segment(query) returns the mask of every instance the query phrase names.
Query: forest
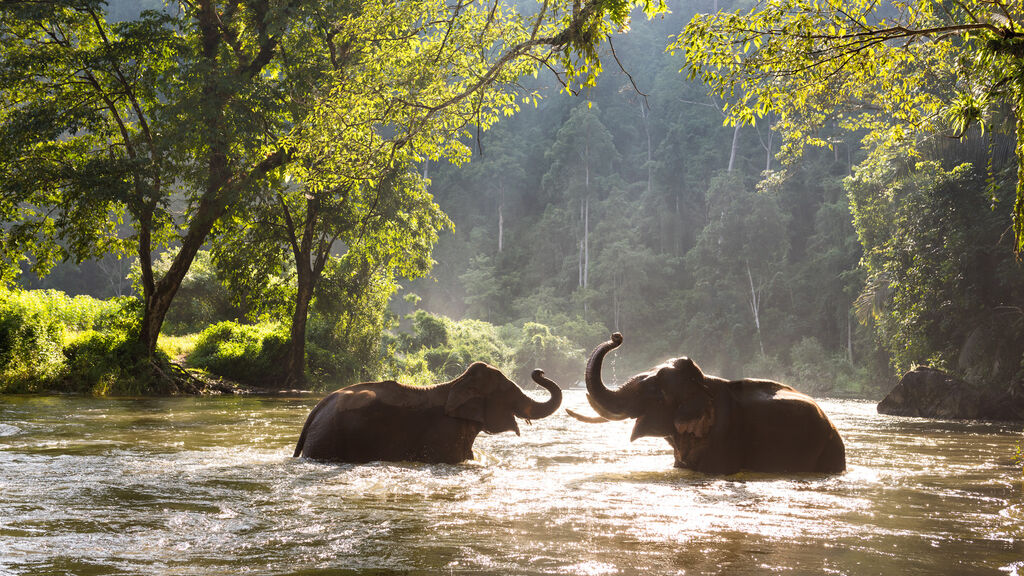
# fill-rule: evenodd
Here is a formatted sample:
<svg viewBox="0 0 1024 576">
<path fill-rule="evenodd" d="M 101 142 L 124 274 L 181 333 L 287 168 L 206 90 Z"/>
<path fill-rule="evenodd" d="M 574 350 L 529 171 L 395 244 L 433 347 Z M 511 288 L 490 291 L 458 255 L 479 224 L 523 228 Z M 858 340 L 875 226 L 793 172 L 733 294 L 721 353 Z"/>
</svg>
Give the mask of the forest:
<svg viewBox="0 0 1024 576">
<path fill-rule="evenodd" d="M 1024 0 L 2 0 L 0 4 L 0 575 L 223 574 L 467 574 L 607 576 L 666 574 L 1022 574 L 1024 564 Z"/>
<path fill-rule="evenodd" d="M 1020 90 L 998 44 L 973 37 L 959 50 L 977 50 L 989 92 L 957 84 L 963 54 L 929 41 L 871 55 L 878 63 L 837 82 L 806 78 L 766 85 L 738 67 L 720 34 L 750 34 L 730 16 L 751 9 L 746 2 L 696 0 L 658 5 L 619 2 L 592 20 L 591 45 L 556 33 L 572 12 L 533 12 L 467 11 L 459 29 L 424 26 L 413 50 L 398 32 L 422 16 L 382 6 L 346 15 L 395 38 L 392 44 L 329 35 L 321 50 L 316 24 L 305 30 L 288 18 L 314 21 L 346 6 L 255 8 L 268 28 L 239 26 L 214 49 L 202 43 L 203 15 L 150 0 L 86 1 L 41 38 L 32 23 L 59 21 L 30 3 L 4 10 L 0 180 L 5 289 L 0 307 L 0 392 L 71 390 L 113 395 L 186 391 L 197 377 L 261 387 L 327 389 L 384 377 L 420 385 L 452 378 L 474 360 L 488 361 L 521 381 L 537 366 L 566 388 L 581 380 L 586 353 L 616 331 L 628 338 L 617 370 L 625 374 L 675 356 L 690 356 L 711 374 L 778 379 L 816 396 L 881 398 L 903 372 L 919 365 L 936 366 L 978 386 L 1001 390 L 1024 379 L 1024 278 L 1014 217 L 1019 182 Z M 827 106 L 801 86 L 818 85 L 846 96 Z M 1016 41 L 1020 24 L 1011 18 L 1000 38 Z"/>
</svg>

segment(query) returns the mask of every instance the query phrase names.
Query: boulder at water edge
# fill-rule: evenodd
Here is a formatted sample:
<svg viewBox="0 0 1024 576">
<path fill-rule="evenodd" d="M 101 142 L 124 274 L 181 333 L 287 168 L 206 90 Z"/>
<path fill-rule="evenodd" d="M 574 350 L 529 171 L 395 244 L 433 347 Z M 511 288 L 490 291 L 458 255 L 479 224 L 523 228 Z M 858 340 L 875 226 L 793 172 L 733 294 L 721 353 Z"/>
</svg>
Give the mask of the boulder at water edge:
<svg viewBox="0 0 1024 576">
<path fill-rule="evenodd" d="M 881 414 L 946 419 L 1019 420 L 1024 420 L 1024 387 L 1019 381 L 1005 391 L 995 391 L 974 386 L 931 367 L 918 367 L 904 375 L 894 389 L 876 407 Z"/>
</svg>

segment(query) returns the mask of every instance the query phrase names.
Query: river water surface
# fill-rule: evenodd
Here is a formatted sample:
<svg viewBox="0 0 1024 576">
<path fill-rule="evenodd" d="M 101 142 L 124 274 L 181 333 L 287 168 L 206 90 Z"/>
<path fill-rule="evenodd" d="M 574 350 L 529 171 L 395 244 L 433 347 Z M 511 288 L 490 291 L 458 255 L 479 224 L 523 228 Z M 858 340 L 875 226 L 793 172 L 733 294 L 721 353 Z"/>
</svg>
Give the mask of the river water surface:
<svg viewBox="0 0 1024 576">
<path fill-rule="evenodd" d="M 134 399 L 0 396 L 0 574 L 489 574 L 1024 574 L 1024 505 L 1020 470 L 1011 460 L 1021 436 L 1021 426 L 899 418 L 877 415 L 874 402 L 825 400 L 820 403 L 846 439 L 849 471 L 839 476 L 778 477 L 746 474 L 715 478 L 672 468 L 672 452 L 662 439 L 645 438 L 630 444 L 630 422 L 584 425 L 563 413 L 522 426 L 522 435 L 479 436 L 476 461 L 460 465 L 393 464 L 327 465 L 290 457 L 300 428 L 315 398 L 234 397 Z M 587 412 L 583 392 L 571 390 L 562 405 Z"/>
</svg>

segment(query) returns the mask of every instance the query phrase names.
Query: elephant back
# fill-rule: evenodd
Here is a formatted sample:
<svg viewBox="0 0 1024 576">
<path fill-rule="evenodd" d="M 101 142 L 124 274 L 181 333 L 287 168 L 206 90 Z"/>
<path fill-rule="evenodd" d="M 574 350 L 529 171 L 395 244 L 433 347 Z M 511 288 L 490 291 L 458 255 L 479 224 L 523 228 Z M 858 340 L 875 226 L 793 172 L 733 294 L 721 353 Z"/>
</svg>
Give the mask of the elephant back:
<svg viewBox="0 0 1024 576">
<path fill-rule="evenodd" d="M 343 409 L 347 408 L 352 409 L 363 407 L 372 404 L 409 410 L 425 410 L 437 404 L 430 388 L 407 386 L 392 380 L 378 382 L 362 383 L 338 390 L 334 394 L 339 396 L 339 408 Z"/>
<path fill-rule="evenodd" d="M 752 402 L 760 402 L 774 398 L 796 394 L 809 400 L 811 398 L 785 384 L 775 381 L 763 379 L 742 379 L 738 380 L 725 382 L 724 385 L 735 400 L 741 404 Z"/>
</svg>

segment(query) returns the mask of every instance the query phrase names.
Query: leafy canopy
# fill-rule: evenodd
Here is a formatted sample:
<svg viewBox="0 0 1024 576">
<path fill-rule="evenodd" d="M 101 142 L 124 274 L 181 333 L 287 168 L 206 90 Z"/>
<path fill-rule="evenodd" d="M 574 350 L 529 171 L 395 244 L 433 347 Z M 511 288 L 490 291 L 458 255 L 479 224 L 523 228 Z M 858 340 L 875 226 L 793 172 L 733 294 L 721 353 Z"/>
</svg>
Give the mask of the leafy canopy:
<svg viewBox="0 0 1024 576">
<path fill-rule="evenodd" d="M 915 152 L 913 145 L 937 135 L 960 137 L 976 122 L 986 129 L 1009 127 L 1015 132 L 1018 167 L 1014 224 L 1017 252 L 1024 250 L 1024 3 L 1020 0 L 965 0 L 954 2 L 915 0 L 880 3 L 869 0 L 785 0 L 759 3 L 750 10 L 697 15 L 669 48 L 684 51 L 691 76 L 700 77 L 714 92 L 730 101 L 727 110 L 731 122 L 749 123 L 774 111 L 780 119 L 777 125 L 787 138 L 783 153 L 796 154 L 806 145 L 827 145 L 818 130 L 829 125 L 848 130 L 866 130 L 865 142 L 873 160 L 886 157 L 894 146 Z"/>
<path fill-rule="evenodd" d="M 258 201 L 258 193 L 296 178 L 314 196 L 352 188 L 375 189 L 380 181 L 425 158 L 463 158 L 467 152 L 460 139 L 519 108 L 507 85 L 542 66 L 562 66 L 568 87 L 588 85 L 600 67 L 597 48 L 609 35 L 627 27 L 630 10 L 640 6 L 649 16 L 664 9 L 661 0 L 600 0 L 583 5 L 565 0 L 543 0 L 528 14 L 503 1 L 384 0 L 180 1 L 125 22 L 107 22 L 103 0 L 15 1 L 0 4 L 0 221 L 12 224 L 0 228 L 0 276 L 13 279 L 22 260 L 30 259 L 41 274 L 59 259 L 87 260 L 108 252 L 134 252 L 139 261 L 145 306 L 140 336 L 153 351 L 162 321 L 195 255 L 219 222 Z M 152 255 L 162 249 L 176 251 L 171 267 L 160 277 L 153 270 Z"/>
</svg>

